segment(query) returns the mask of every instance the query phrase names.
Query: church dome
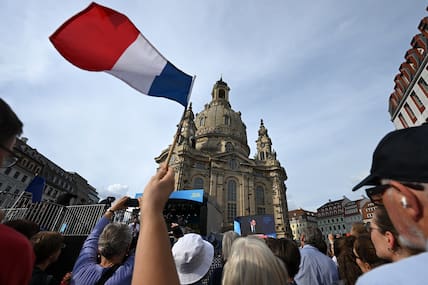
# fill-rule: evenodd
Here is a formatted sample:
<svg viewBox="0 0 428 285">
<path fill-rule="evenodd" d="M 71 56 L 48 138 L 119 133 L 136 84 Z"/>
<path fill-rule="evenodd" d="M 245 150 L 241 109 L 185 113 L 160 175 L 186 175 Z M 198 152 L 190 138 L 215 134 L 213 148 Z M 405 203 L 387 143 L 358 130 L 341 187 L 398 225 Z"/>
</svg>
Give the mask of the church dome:
<svg viewBox="0 0 428 285">
<path fill-rule="evenodd" d="M 196 134 L 196 147 L 197 149 L 221 152 L 226 152 L 228 148 L 232 147 L 236 150 L 241 149 L 244 155 L 248 156 L 250 151 L 247 142 L 246 127 L 241 118 L 241 112 L 235 112 L 231 107 L 229 101 L 229 93 L 230 89 L 224 81 L 221 79 L 214 84 L 212 95 L 212 99 L 210 103 L 205 105 L 204 110 L 197 114 L 195 118 L 195 124 L 197 129 Z"/>
</svg>

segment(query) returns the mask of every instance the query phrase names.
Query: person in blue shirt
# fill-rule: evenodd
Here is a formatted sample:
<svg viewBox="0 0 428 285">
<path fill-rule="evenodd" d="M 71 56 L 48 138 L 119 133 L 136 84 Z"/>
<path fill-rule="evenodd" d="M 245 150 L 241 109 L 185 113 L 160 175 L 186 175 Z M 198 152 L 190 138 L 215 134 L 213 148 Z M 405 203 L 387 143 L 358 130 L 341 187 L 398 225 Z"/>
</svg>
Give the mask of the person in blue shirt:
<svg viewBox="0 0 428 285">
<path fill-rule="evenodd" d="M 134 261 L 134 254 L 128 252 L 132 239 L 131 231 L 126 224 L 114 223 L 110 223 L 115 211 L 127 208 L 126 203 L 129 198 L 125 196 L 120 199 L 110 207 L 96 225 L 84 243 L 73 269 L 72 274 L 71 284 L 95 284 L 102 278 L 106 280 L 104 284 L 121 285 L 131 284 Z M 99 253 L 100 259 L 97 258 Z"/>
<path fill-rule="evenodd" d="M 301 257 L 300 268 L 294 279 L 298 285 L 327 285 L 338 284 L 339 280 L 338 270 L 336 265 L 330 257 L 325 254 L 320 252 L 317 247 L 322 241 L 322 234 L 317 227 L 308 227 L 301 236 L 301 241 L 302 247 L 300 250 Z"/>
</svg>

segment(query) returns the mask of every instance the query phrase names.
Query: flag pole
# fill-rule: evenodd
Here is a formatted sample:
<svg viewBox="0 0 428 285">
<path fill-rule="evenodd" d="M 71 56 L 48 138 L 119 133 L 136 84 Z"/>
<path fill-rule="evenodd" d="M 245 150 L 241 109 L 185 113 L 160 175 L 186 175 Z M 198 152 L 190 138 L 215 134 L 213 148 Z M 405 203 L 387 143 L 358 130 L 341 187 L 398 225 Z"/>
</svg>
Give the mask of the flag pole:
<svg viewBox="0 0 428 285">
<path fill-rule="evenodd" d="M 175 147 L 179 137 L 180 136 L 183 123 L 190 100 L 191 95 L 193 87 L 194 82 L 196 78 L 196 74 L 195 76 L 193 76 L 191 84 L 189 91 L 187 102 L 187 104 L 184 109 L 179 125 L 172 144 L 167 156 L 166 160 L 165 165 L 168 166 L 172 155 L 172 153 Z"/>
</svg>

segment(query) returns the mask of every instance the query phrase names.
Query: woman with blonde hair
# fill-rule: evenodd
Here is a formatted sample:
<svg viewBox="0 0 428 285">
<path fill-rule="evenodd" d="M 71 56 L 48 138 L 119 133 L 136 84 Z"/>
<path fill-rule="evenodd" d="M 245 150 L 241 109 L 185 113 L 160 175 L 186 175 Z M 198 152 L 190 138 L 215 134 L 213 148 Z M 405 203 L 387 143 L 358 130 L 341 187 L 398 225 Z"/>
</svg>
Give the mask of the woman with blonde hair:
<svg viewBox="0 0 428 285">
<path fill-rule="evenodd" d="M 239 236 L 236 232 L 232 231 L 228 231 L 223 234 L 222 243 L 222 253 L 223 261 L 226 262 L 230 254 L 231 248 L 233 243 Z"/>
<path fill-rule="evenodd" d="M 280 259 L 275 256 L 265 242 L 255 237 L 237 238 L 232 245 L 231 251 L 224 268 L 222 284 L 225 285 L 238 285 L 242 284 L 251 285 L 282 285 L 287 283 L 288 279 L 288 275 L 284 265 Z"/>
</svg>

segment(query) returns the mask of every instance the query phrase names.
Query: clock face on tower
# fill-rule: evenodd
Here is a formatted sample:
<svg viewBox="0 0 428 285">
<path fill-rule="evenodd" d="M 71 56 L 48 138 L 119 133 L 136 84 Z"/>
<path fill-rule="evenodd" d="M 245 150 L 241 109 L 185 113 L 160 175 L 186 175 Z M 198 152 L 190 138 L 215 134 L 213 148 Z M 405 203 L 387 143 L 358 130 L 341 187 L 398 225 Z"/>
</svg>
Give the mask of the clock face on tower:
<svg viewBox="0 0 428 285">
<path fill-rule="evenodd" d="M 265 145 L 265 143 L 261 143 L 261 147 L 264 147 Z"/>
</svg>

